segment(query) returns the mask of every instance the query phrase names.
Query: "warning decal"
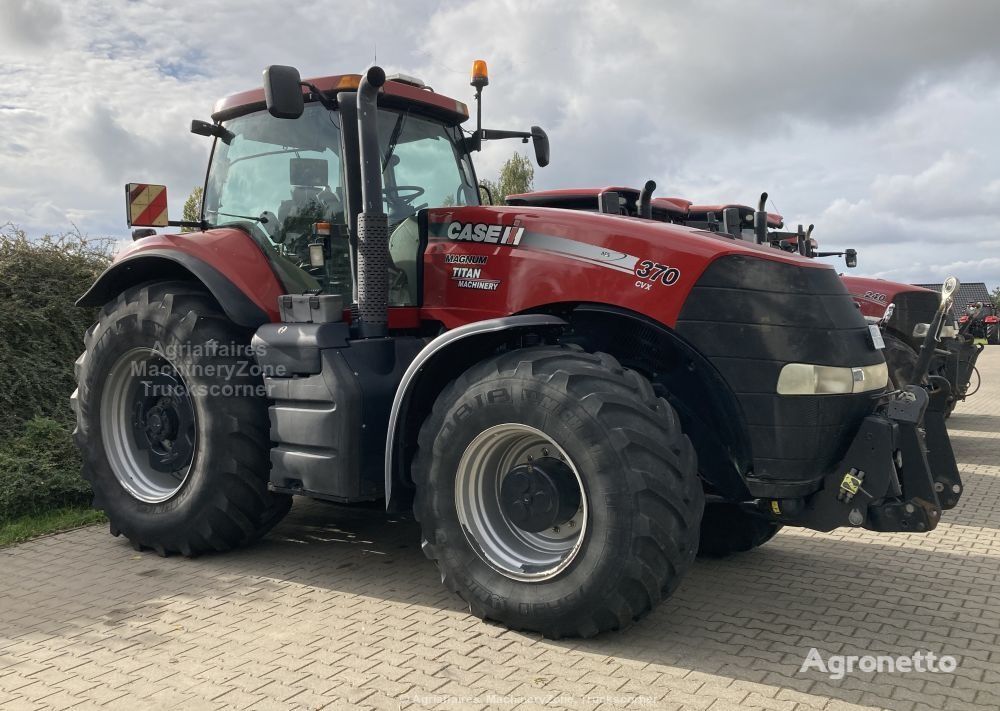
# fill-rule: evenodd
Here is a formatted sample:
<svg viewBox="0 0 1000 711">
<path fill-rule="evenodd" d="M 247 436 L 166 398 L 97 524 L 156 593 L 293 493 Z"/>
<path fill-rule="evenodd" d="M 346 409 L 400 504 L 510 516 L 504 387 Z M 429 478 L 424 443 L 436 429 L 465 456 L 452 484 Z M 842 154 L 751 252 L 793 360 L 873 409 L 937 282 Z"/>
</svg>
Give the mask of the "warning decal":
<svg viewBox="0 0 1000 711">
<path fill-rule="evenodd" d="M 127 213 L 129 226 L 139 226 L 164 227 L 168 225 L 167 201 L 167 194 L 165 186 L 159 185 L 131 183 L 126 185 Z"/>
</svg>

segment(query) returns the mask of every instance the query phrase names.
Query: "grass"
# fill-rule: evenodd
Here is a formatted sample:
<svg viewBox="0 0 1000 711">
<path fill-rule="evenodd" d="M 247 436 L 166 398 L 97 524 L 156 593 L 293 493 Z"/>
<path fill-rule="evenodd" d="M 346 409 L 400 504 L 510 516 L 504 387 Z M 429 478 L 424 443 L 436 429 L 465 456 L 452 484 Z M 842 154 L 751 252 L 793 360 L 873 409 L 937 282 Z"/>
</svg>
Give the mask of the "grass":
<svg viewBox="0 0 1000 711">
<path fill-rule="evenodd" d="M 89 508 L 77 507 L 59 509 L 39 514 L 23 516 L 0 525 L 0 548 L 31 539 L 40 536 L 93 524 L 106 520 L 103 513 Z"/>
</svg>

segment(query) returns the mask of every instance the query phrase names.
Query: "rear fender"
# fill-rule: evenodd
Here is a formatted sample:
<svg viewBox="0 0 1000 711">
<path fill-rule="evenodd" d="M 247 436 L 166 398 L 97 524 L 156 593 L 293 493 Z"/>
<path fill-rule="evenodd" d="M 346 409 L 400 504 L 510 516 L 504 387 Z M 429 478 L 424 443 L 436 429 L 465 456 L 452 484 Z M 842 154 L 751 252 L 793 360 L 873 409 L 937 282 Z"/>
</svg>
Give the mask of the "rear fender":
<svg viewBox="0 0 1000 711">
<path fill-rule="evenodd" d="M 76 303 L 77 306 L 99 307 L 107 303 L 132 286 L 153 281 L 176 279 L 201 282 L 212 295 L 230 320 L 244 327 L 256 328 L 270 321 L 268 313 L 212 266 L 197 258 L 189 255 L 161 250 L 150 250 L 123 259 L 108 268 Z"/>
<path fill-rule="evenodd" d="M 142 283 L 166 279 L 177 279 L 200 282 L 210 291 L 230 319 L 243 326 L 254 328 L 267 322 L 279 320 L 277 298 L 286 291 L 277 277 L 268 257 L 257 243 L 243 230 L 232 228 L 221 228 L 202 233 L 191 233 L 180 235 L 155 235 L 136 241 L 106 270 L 76 303 L 81 306 L 101 306 L 114 298 L 124 290 Z"/>
</svg>

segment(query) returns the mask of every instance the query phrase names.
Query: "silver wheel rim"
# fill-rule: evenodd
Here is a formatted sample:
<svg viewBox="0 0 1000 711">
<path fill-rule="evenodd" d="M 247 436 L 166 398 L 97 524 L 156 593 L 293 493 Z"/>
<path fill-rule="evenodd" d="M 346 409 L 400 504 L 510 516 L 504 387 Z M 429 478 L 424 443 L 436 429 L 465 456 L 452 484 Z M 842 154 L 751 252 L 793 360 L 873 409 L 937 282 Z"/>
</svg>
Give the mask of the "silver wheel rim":
<svg viewBox="0 0 1000 711">
<path fill-rule="evenodd" d="M 147 453 L 139 446 L 134 419 L 134 401 L 139 390 L 152 381 L 135 373 L 148 372 L 150 363 L 163 364 L 173 367 L 163 355 L 149 348 L 135 348 L 123 354 L 112 368 L 105 382 L 101 401 L 100 418 L 103 444 L 110 467 L 121 486 L 136 499 L 146 503 L 160 503 L 174 497 L 187 481 L 196 448 L 195 433 L 190 433 L 191 440 L 184 443 L 192 449 L 192 458 L 182 466 L 167 472 L 153 467 Z M 185 391 L 183 399 L 191 409 L 192 422 L 194 417 L 193 405 Z M 174 370 L 176 380 L 184 387 L 183 378 Z"/>
<path fill-rule="evenodd" d="M 460 460 L 455 483 L 455 503 L 458 517 L 469 543 L 479 556 L 493 568 L 507 577 L 518 580 L 535 581 L 551 579 L 565 570 L 577 556 L 583 545 L 588 526 L 588 503 L 579 470 L 561 447 L 541 431 L 523 424 L 507 423 L 492 427 L 479 434 L 467 447 Z M 576 514 L 564 524 L 536 533 L 523 530 L 511 523 L 501 510 L 500 489 L 504 476 L 515 467 L 541 457 L 557 457 L 571 469 L 579 488 L 581 504 Z"/>
</svg>

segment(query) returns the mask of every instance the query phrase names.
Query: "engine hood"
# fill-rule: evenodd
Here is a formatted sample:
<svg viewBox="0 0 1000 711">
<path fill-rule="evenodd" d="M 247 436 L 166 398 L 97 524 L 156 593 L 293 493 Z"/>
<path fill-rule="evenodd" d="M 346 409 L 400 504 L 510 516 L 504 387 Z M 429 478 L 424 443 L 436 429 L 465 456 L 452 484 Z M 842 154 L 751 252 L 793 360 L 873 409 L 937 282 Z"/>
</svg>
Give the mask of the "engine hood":
<svg viewBox="0 0 1000 711">
<path fill-rule="evenodd" d="M 671 251 L 687 253 L 708 259 L 731 254 L 740 254 L 816 268 L 833 269 L 829 265 L 753 243 L 734 239 L 728 236 L 674 224 L 658 222 L 638 218 L 555 208 L 520 206 L 471 206 L 456 208 L 437 208 L 429 211 L 430 224 L 446 222 L 499 224 L 522 226 L 526 232 L 568 237 L 578 241 L 627 252 L 634 252 L 646 249 L 658 250 L 668 245 Z"/>
<path fill-rule="evenodd" d="M 477 318 L 489 318 L 541 308 L 551 304 L 591 302 L 620 306 L 672 326 L 688 293 L 707 267 L 718 259 L 731 256 L 793 266 L 804 271 L 829 271 L 838 289 L 842 289 L 831 266 L 810 259 L 696 229 L 635 218 L 552 208 L 521 206 L 431 208 L 426 214 L 429 241 L 424 260 L 425 280 L 424 307 L 435 312 L 426 314 L 451 325 Z"/>
<path fill-rule="evenodd" d="M 842 275 L 841 279 L 849 292 L 859 306 L 863 314 L 868 317 L 881 318 L 887 306 L 897 300 L 898 296 L 905 293 L 933 295 L 934 300 L 938 298 L 935 292 L 918 286 L 869 277 L 863 277 Z M 925 301 L 932 297 L 917 297 Z"/>
</svg>

